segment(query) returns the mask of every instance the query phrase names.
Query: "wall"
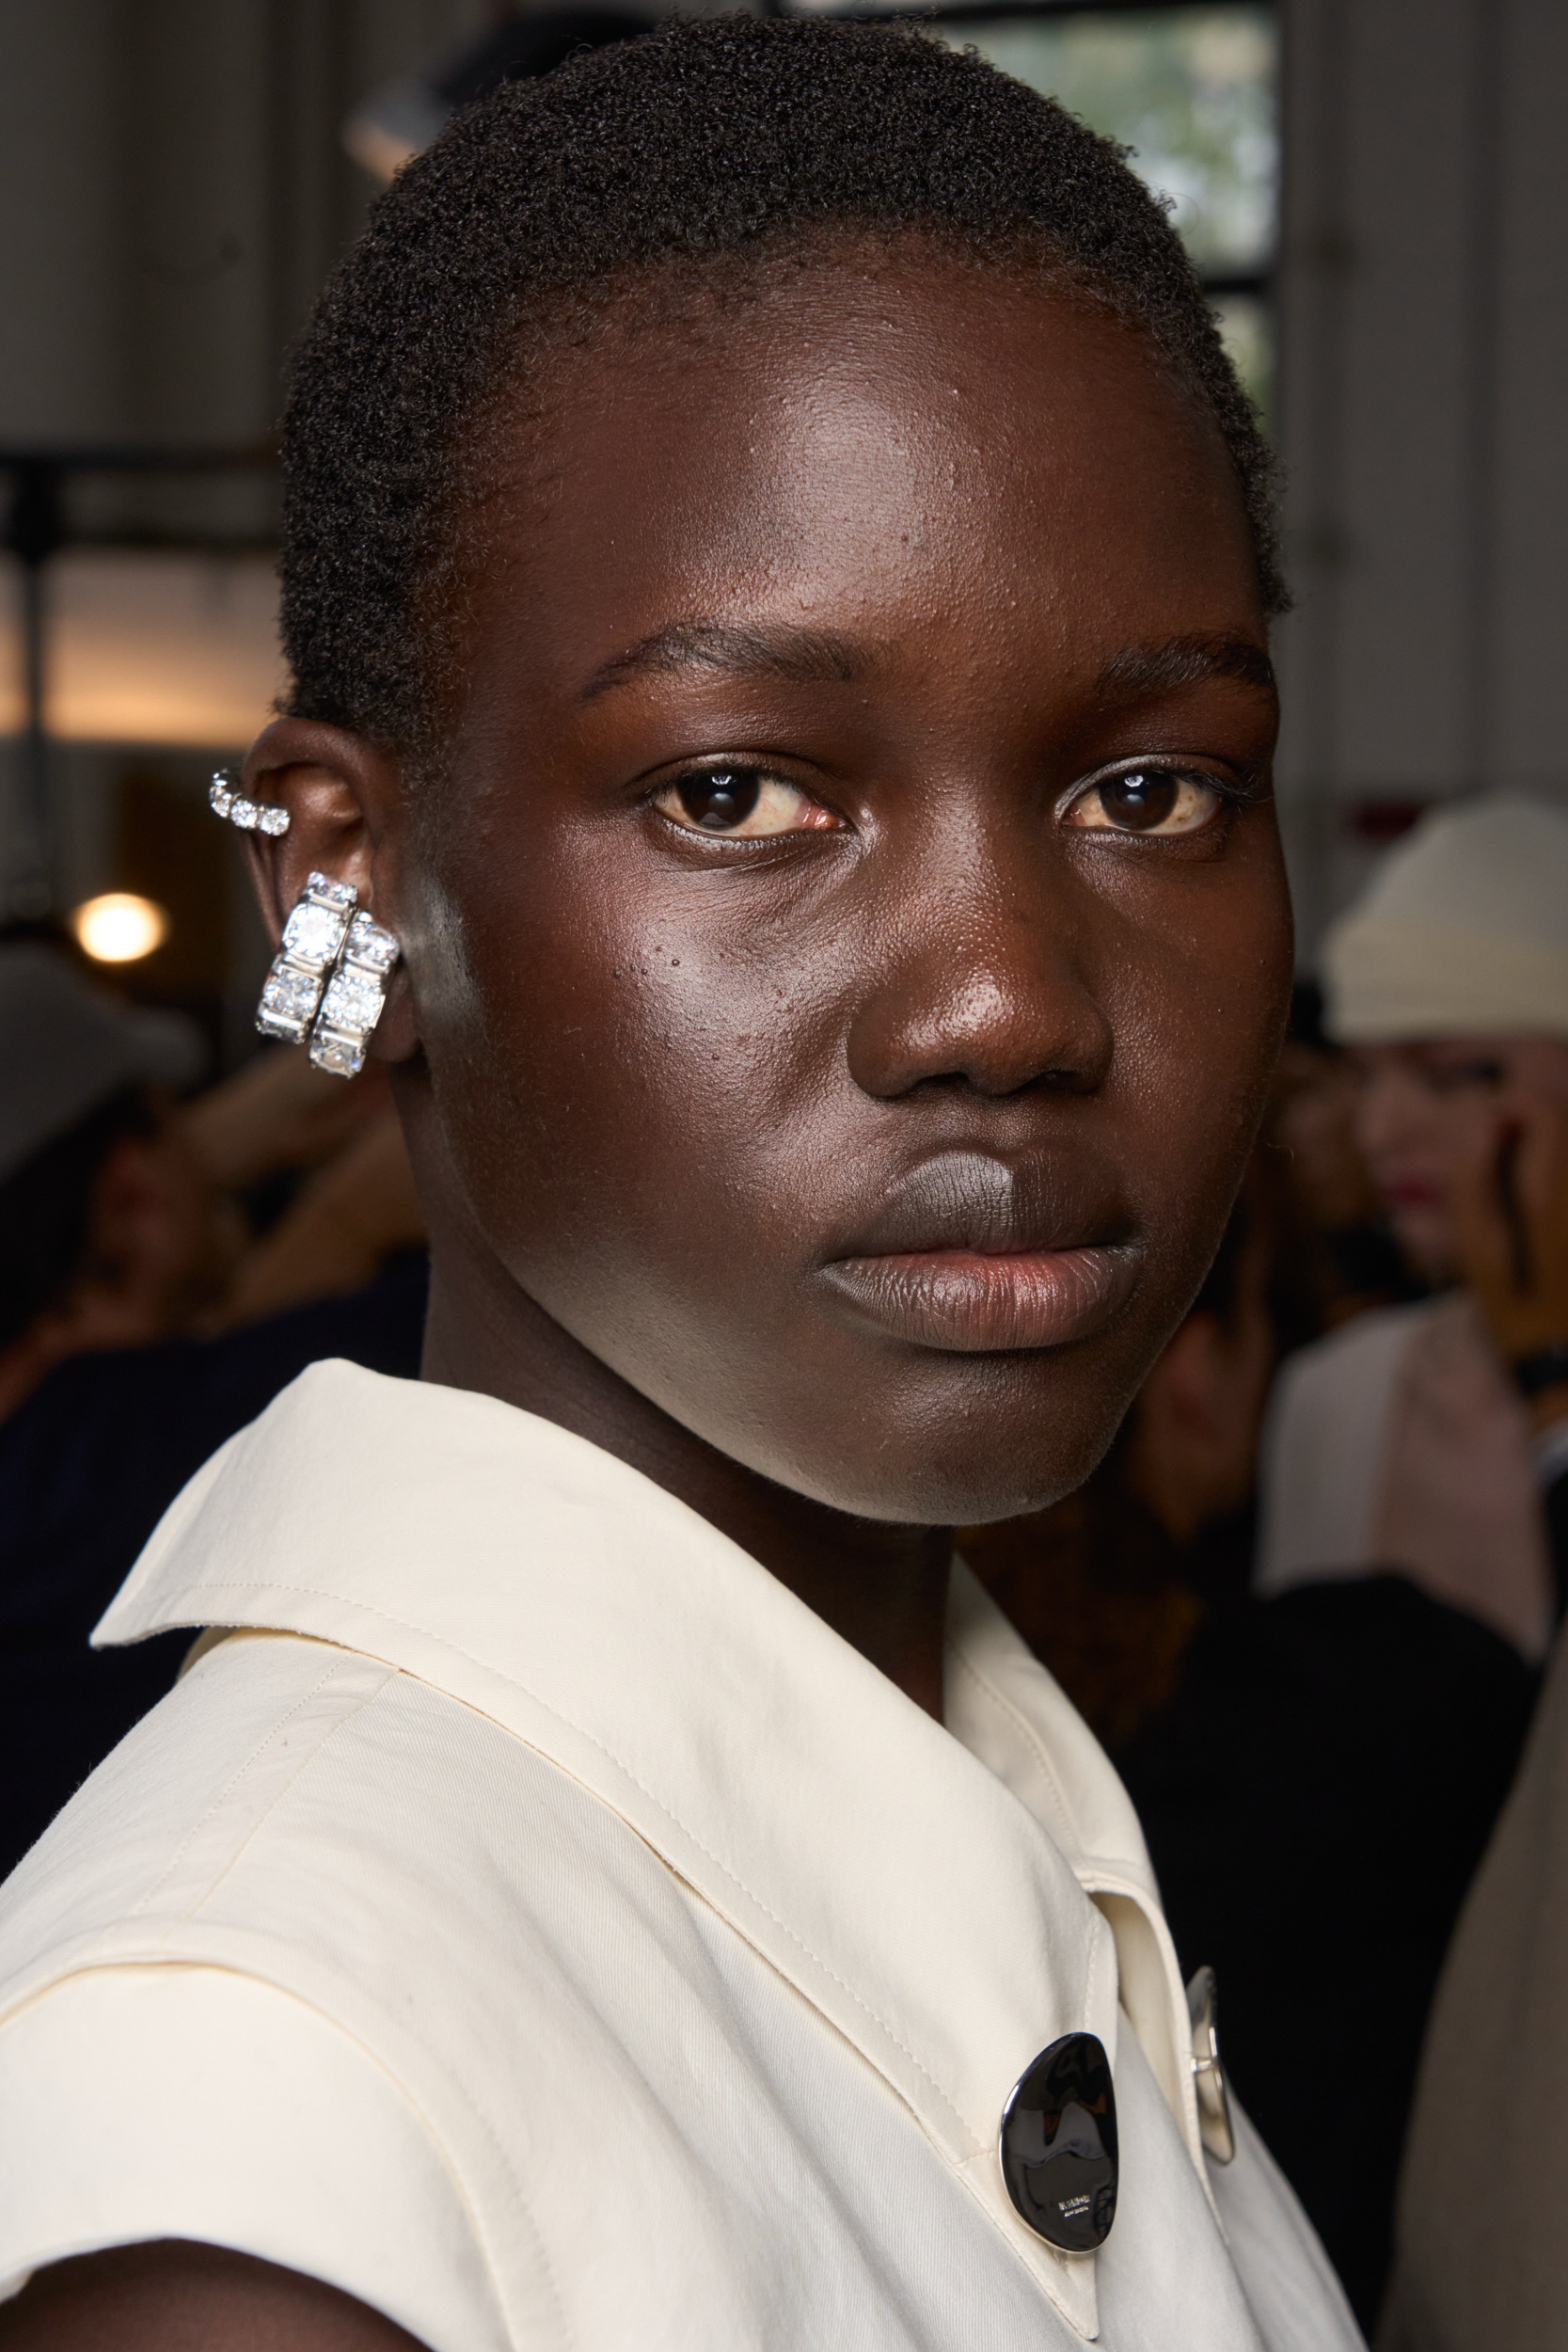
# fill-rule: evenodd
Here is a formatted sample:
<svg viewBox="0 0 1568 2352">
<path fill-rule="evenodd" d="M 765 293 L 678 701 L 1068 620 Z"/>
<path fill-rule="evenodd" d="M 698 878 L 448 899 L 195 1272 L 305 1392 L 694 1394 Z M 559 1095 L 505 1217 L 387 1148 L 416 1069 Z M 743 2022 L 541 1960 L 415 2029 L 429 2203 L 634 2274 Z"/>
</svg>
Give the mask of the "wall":
<svg viewBox="0 0 1568 2352">
<path fill-rule="evenodd" d="M 1289 549 L 1300 607 L 1279 634 L 1288 718 L 1279 773 L 1303 933 L 1308 948 L 1326 914 L 1353 890 L 1401 804 L 1501 787 L 1568 798 L 1568 744 L 1558 684 L 1568 642 L 1568 10 L 1560 0 L 1286 0 L 1285 206 L 1281 287 L 1280 434 L 1289 470 Z"/>
<path fill-rule="evenodd" d="M 339 146 L 338 124 L 368 89 L 486 21 L 484 0 L 49 0 L 0 1 L 0 443 L 143 438 L 243 442 L 266 435 L 275 421 L 278 358 L 331 263 L 358 225 L 372 186 Z"/>
<path fill-rule="evenodd" d="M 372 88 L 481 28 L 492 12 L 484 0 L 0 0 L 0 449 L 261 446 L 277 424 L 282 356 L 331 265 L 359 227 L 374 186 L 341 147 L 341 119 Z M 0 754 L 0 913 L 36 911 L 40 861 L 64 903 L 102 887 L 125 757 L 119 749 L 56 742 L 47 755 L 47 839 L 40 840 L 27 759 L 14 734 Z M 275 536 L 275 484 L 265 469 L 234 475 L 68 477 L 71 523 L 92 535 L 263 546 Z M 109 556 L 84 588 L 68 561 L 45 574 L 54 609 L 52 720 L 64 735 L 81 736 L 137 661 L 135 627 L 94 632 L 72 604 L 98 601 L 128 559 Z M 255 556 L 227 582 L 213 558 L 186 559 L 174 588 L 186 597 L 212 573 L 211 621 L 251 596 Z M 15 567 L 0 580 L 0 726 L 16 727 Z M 179 561 L 154 559 L 135 621 L 146 636 Z M 195 790 L 202 761 L 184 758 L 170 768 Z M 240 648 L 260 677 L 269 670 L 265 644 Z M 191 712 L 167 739 L 194 742 Z M 264 717 L 268 685 L 241 735 Z M 188 628 L 183 650 L 202 651 Z"/>
</svg>

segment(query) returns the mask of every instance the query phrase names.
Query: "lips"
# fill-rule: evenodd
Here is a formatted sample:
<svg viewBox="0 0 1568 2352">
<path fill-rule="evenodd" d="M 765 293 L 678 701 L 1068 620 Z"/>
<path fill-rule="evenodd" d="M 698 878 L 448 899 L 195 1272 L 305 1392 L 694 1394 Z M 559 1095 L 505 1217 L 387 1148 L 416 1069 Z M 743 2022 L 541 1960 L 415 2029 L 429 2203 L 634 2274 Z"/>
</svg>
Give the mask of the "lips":
<svg viewBox="0 0 1568 2352">
<path fill-rule="evenodd" d="M 838 1262 L 828 1269 L 829 1279 L 862 1313 L 890 1335 L 927 1347 L 963 1352 L 995 1352 L 1045 1349 L 1085 1337 L 1105 1323 L 1132 1288 L 1137 1270 L 1137 1253 L 1126 1248 L 1085 1248 L 1003 1255 L 968 1252 L 929 1252 Z"/>
<path fill-rule="evenodd" d="M 1392 1210 L 1425 1209 L 1438 1205 L 1441 1196 L 1436 1185 L 1420 1179 L 1385 1181 L 1380 1186 L 1386 1204 Z"/>
<path fill-rule="evenodd" d="M 924 1347 L 960 1352 L 1042 1350 L 1090 1336 L 1109 1322 L 1135 1285 L 1143 1255 L 1114 1205 L 1071 1197 L 1083 1189 L 1039 1160 L 1013 1162 L 979 1152 L 955 1151 L 934 1155 L 893 1188 L 865 1228 L 824 1269 L 826 1279 L 850 1308 L 887 1335 Z"/>
</svg>

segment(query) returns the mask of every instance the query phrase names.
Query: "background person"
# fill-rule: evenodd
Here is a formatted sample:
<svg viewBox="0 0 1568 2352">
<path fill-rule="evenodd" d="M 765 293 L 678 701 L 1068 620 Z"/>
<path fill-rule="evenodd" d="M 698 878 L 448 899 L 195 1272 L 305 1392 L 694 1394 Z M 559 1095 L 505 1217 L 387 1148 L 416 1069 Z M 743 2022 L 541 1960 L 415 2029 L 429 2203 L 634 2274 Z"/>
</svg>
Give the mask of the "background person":
<svg viewBox="0 0 1568 2352">
<path fill-rule="evenodd" d="M 1324 1033 L 1323 990 L 1310 979 L 1298 981 L 1292 991 L 1291 1022 L 1277 1068 L 1266 1135 L 1286 1161 L 1285 1180 L 1309 1247 L 1323 1328 L 1331 1328 L 1370 1310 L 1424 1297 L 1430 1284 L 1402 1256 L 1357 1138 L 1356 1122 L 1361 1096 L 1360 1073 L 1353 1056 Z"/>
<path fill-rule="evenodd" d="M 222 1295 L 238 1254 L 238 1232 L 226 1221 L 200 1158 L 173 1112 L 174 1096 L 189 1089 L 202 1066 L 202 1044 L 193 1025 L 177 1015 L 132 1010 L 83 979 L 57 949 L 31 944 L 0 946 L 0 1419 L 14 1409 L 55 1364 L 79 1352 L 140 1344 L 188 1326 Z"/>
<path fill-rule="evenodd" d="M 1330 934 L 1324 952 L 1328 1033 L 1352 1053 L 1360 1083 L 1355 1135 L 1402 1250 L 1427 1280 L 1450 1285 L 1461 1269 L 1455 1190 L 1478 1117 L 1497 1124 L 1507 1102 L 1568 1100 L 1568 816 L 1531 803 L 1501 797 L 1433 815 L 1391 852 L 1364 899 Z M 1529 1421 L 1473 1295 L 1461 1283 L 1431 1300 L 1364 1314 L 1294 1357 L 1282 1370 L 1264 1438 L 1258 1591 L 1267 1597 L 1307 1581 L 1393 1568 L 1500 1632 L 1530 1661 L 1544 1658 L 1557 1613 Z"/>
<path fill-rule="evenodd" d="M 1284 1160 L 1273 1144 L 1261 1149 L 1196 1307 L 1153 1368 L 1106 1458 L 1082 1489 L 1048 1513 L 963 1535 L 963 1554 L 1103 1740 L 1139 1812 L 1183 1968 L 1212 1965 L 1218 1978 L 1221 2046 L 1227 2069 L 1315 2223 L 1365 2327 L 1376 2323 L 1391 2256 L 1396 2180 L 1429 2000 L 1464 1897 L 1514 1772 L 1539 1686 L 1510 1643 L 1395 1574 L 1307 1583 L 1264 1602 L 1250 1593 L 1258 1436 L 1276 1362 L 1318 1330 L 1325 1303 L 1339 1296 L 1340 1260 L 1319 1261 Z M 1342 2129 L 1344 2015 L 1357 2020 L 1356 2130 Z M 1289 2035 L 1277 2029 L 1282 1988 L 1296 2024 Z"/>
<path fill-rule="evenodd" d="M 1466 1901 L 1433 2008 L 1401 2185 L 1396 2273 L 1379 2342 L 1385 2352 L 1555 2352 L 1568 2338 L 1568 2258 L 1562 2233 L 1563 2189 L 1568 2181 L 1568 1647 L 1560 1635 L 1520 1772 Z M 1461 1267 L 1500 1358 L 1513 1369 L 1534 1435 L 1560 1588 L 1568 1570 L 1568 1097 L 1541 1084 L 1502 1082 L 1478 1116 L 1455 1198 Z"/>
<path fill-rule="evenodd" d="M 340 1356 L 394 1375 L 417 1372 L 424 1312 L 423 1228 L 383 1072 L 361 1089 L 336 1087 L 292 1049 L 259 1056 L 236 1079 L 179 1102 L 200 1069 L 200 1039 L 181 1017 L 135 1010 L 85 978 L 62 950 L 36 941 L 0 946 L 0 1874 L 8 1872 L 98 1762 L 172 1684 L 186 1644 L 176 1635 L 115 1652 L 93 1652 L 88 1637 L 167 1506 L 199 1464 L 313 1360 Z M 244 1201 L 281 1176 L 293 1197 L 259 1239 L 250 1232 Z"/>
<path fill-rule="evenodd" d="M 384 1073 L 374 1070 L 347 1089 L 311 1068 L 300 1049 L 259 1054 L 237 1076 L 185 1101 L 202 1062 L 199 1037 L 182 1016 L 134 1009 L 86 979 L 62 949 L 29 940 L 0 945 L 0 1423 L 68 1359 L 233 1327 L 296 1305 L 357 1290 L 397 1254 L 423 1247 L 423 1225 Z M 284 1204 L 259 1235 L 251 1230 L 245 1198 L 278 1177 L 288 1180 Z"/>
</svg>

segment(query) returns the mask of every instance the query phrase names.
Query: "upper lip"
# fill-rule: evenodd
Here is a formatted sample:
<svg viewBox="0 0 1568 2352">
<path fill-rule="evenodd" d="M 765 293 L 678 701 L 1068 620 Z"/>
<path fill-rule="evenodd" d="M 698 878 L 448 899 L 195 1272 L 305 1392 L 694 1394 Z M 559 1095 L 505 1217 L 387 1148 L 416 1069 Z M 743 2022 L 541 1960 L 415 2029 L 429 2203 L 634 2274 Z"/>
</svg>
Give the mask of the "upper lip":
<svg viewBox="0 0 1568 2352">
<path fill-rule="evenodd" d="M 959 1147 L 934 1152 L 894 1181 L 868 1216 L 829 1251 L 830 1261 L 957 1251 L 992 1256 L 1031 1254 L 1122 1243 L 1132 1238 L 1132 1219 L 1102 1184 L 1085 1183 L 1086 1172 L 1064 1167 L 1060 1159 L 1038 1154 L 1014 1155 Z"/>
</svg>

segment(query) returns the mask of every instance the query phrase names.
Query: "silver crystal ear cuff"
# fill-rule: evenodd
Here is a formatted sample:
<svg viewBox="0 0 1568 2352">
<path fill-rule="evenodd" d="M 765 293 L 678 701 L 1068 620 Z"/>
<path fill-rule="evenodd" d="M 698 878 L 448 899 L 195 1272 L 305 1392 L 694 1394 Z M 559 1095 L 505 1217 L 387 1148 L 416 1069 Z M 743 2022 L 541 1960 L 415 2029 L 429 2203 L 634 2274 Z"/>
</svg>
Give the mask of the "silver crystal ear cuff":
<svg viewBox="0 0 1568 2352">
<path fill-rule="evenodd" d="M 257 831 L 273 837 L 280 836 L 288 831 L 291 820 L 290 811 L 278 804 L 254 802 L 235 791 L 230 771 L 215 771 L 213 775 L 209 791 L 209 803 L 216 814 L 242 831 Z"/>
<path fill-rule="evenodd" d="M 363 1066 L 366 1043 L 384 1009 L 387 983 L 400 952 L 399 941 L 363 911 L 356 912 L 357 893 L 353 886 L 312 872 L 285 924 L 280 949 L 268 973 L 258 1007 L 257 1028 L 263 1034 L 295 1043 L 309 1041 L 310 1061 L 317 1067 L 344 1078 L 356 1075 Z"/>
</svg>

